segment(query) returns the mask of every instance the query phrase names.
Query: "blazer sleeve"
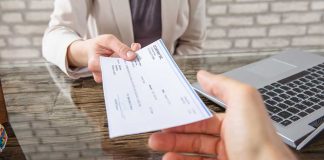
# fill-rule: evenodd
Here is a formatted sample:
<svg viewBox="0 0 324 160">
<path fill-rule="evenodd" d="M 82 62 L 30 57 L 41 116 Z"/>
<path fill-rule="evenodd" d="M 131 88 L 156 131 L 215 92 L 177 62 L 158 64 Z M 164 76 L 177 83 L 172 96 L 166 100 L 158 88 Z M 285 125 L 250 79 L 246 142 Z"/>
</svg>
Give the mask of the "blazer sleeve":
<svg viewBox="0 0 324 160">
<path fill-rule="evenodd" d="M 55 0 L 54 5 L 54 10 L 51 16 L 50 20 L 49 25 L 44 34 L 43 40 L 42 51 L 43 57 L 50 62 L 56 65 L 65 73 L 70 77 L 74 79 L 91 75 L 87 68 L 88 67 L 80 68 L 75 68 L 73 69 L 69 68 L 67 61 L 67 49 L 72 42 L 85 38 L 87 34 L 87 20 L 89 15 L 89 11 L 91 6 L 91 0 Z"/>
<path fill-rule="evenodd" d="M 187 28 L 183 35 L 179 38 L 177 43 L 176 54 L 180 55 L 193 54 L 201 54 L 202 52 L 203 42 L 205 41 L 206 37 L 206 23 L 205 19 L 206 19 L 205 7 L 206 3 L 205 0 L 188 0 L 189 6 L 189 23 Z"/>
</svg>

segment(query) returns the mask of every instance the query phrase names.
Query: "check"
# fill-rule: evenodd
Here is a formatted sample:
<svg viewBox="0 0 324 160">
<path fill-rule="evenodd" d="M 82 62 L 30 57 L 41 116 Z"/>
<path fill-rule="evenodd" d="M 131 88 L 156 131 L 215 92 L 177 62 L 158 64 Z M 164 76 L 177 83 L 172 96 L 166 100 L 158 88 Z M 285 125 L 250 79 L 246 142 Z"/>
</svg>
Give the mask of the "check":
<svg viewBox="0 0 324 160">
<path fill-rule="evenodd" d="M 210 118 L 212 115 L 208 109 L 195 92 L 172 58 L 161 39 L 138 51 L 136 60 L 132 61 L 126 61 L 120 58 L 100 57 L 101 68 L 102 72 L 104 95 L 107 113 L 110 138 L 127 135 L 148 132 L 177 126 L 191 123 L 205 119 Z"/>
</svg>

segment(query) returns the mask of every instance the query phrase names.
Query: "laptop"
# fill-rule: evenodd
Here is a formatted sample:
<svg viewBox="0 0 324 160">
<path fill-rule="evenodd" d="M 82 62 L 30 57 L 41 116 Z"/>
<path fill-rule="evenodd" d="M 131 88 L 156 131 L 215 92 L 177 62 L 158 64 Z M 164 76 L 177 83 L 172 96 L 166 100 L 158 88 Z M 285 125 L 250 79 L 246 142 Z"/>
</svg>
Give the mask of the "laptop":
<svg viewBox="0 0 324 160">
<path fill-rule="evenodd" d="M 286 144 L 298 150 L 302 148 L 312 139 L 323 130 L 324 126 L 324 57 L 316 54 L 306 53 L 299 50 L 288 50 L 281 53 L 257 62 L 232 70 L 222 74 L 228 77 L 235 79 L 248 84 L 258 89 L 263 97 L 266 108 L 271 118 L 279 136 L 281 137 Z M 212 101 L 225 108 L 227 107 L 222 101 L 204 92 L 197 82 L 192 85 L 196 91 L 200 93 Z"/>
</svg>

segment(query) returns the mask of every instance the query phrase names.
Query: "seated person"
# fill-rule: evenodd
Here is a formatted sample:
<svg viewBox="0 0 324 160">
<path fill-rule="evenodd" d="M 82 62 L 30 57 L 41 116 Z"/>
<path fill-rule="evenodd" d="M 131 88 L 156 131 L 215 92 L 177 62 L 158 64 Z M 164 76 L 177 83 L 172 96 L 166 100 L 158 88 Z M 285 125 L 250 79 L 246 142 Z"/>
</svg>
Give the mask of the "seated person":
<svg viewBox="0 0 324 160">
<path fill-rule="evenodd" d="M 179 153 L 191 153 L 217 155 L 217 159 L 224 160 L 228 159 L 237 160 L 287 160 L 297 159 L 285 144 L 284 144 L 276 133 L 270 119 L 267 115 L 261 96 L 256 90 L 251 87 L 236 81 L 227 78 L 221 75 L 213 75 L 205 71 L 199 71 L 197 77 L 199 82 L 204 90 L 217 97 L 227 104 L 227 108 L 226 113 L 221 113 L 215 114 L 212 118 L 202 121 L 178 127 L 168 129 L 152 134 L 149 139 L 149 146 L 155 150 L 167 152 L 164 156 L 162 160 L 200 160 L 204 158 L 198 156 L 187 156 Z M 211 158 L 205 158 L 206 159 L 213 159 Z"/>
<path fill-rule="evenodd" d="M 55 0 L 54 10 L 50 20 L 49 26 L 45 33 L 43 40 L 43 57 L 56 65 L 71 78 L 78 78 L 93 75 L 96 82 L 101 82 L 101 72 L 99 60 L 99 56 L 118 56 L 126 60 L 133 60 L 136 56 L 133 52 L 144 46 L 161 38 L 163 39 L 171 54 L 201 54 L 202 44 L 205 38 L 205 0 L 104 0 Z"/>
</svg>

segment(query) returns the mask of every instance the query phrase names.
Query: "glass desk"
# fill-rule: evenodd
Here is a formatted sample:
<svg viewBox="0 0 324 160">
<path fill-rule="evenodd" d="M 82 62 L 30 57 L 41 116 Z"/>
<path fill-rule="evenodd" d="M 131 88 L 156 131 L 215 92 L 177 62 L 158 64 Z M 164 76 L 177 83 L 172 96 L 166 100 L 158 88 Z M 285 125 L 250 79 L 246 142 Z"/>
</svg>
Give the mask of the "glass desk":
<svg viewBox="0 0 324 160">
<path fill-rule="evenodd" d="M 42 60 L 36 60 L 31 63 L 0 63 L 0 75 L 8 114 L 9 122 L 12 128 L 10 131 L 14 132 L 16 140 L 9 140 L 7 145 L 10 146 L 10 152 L 16 156 L 1 153 L 0 157 L 12 158 L 17 157 L 29 159 L 113 159 L 126 159 L 130 160 L 135 159 L 161 159 L 162 154 L 151 150 L 147 146 L 147 141 L 149 133 L 113 139 L 108 139 L 107 121 L 102 88 L 102 84 L 96 84 L 91 78 L 87 78 L 75 80 L 70 79 L 56 67 Z M 259 56 L 246 56 L 242 57 L 230 56 L 198 56 L 176 57 L 174 58 L 190 82 L 196 81 L 196 72 L 200 69 L 208 70 L 214 73 L 220 73 L 255 61 L 264 58 L 269 55 L 264 54 Z M 322 133 L 316 140 L 306 147 L 301 152 L 293 151 L 302 159 L 324 159 L 324 136 Z M 224 112 L 224 110 L 205 98 L 201 97 L 207 106 L 216 112 Z"/>
</svg>

